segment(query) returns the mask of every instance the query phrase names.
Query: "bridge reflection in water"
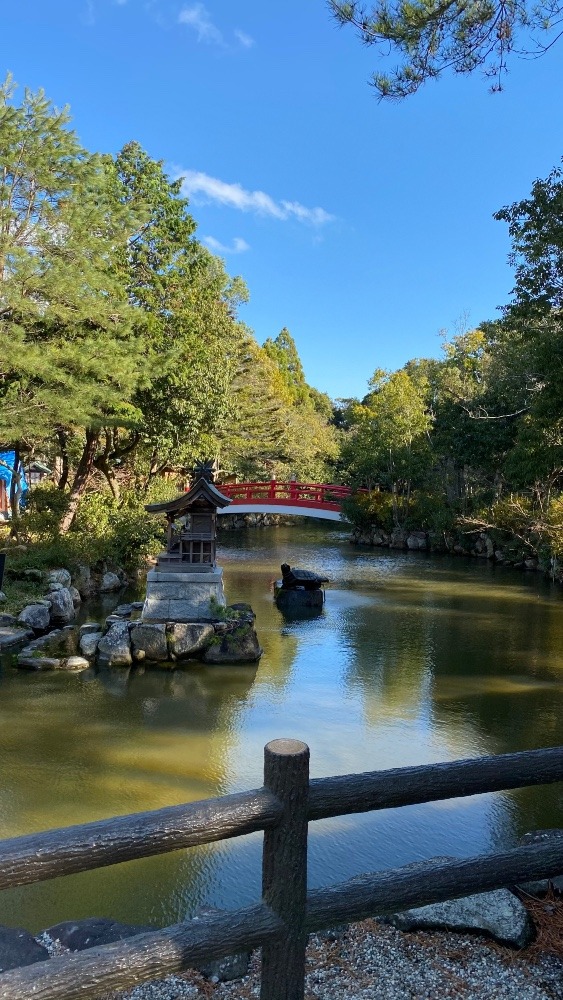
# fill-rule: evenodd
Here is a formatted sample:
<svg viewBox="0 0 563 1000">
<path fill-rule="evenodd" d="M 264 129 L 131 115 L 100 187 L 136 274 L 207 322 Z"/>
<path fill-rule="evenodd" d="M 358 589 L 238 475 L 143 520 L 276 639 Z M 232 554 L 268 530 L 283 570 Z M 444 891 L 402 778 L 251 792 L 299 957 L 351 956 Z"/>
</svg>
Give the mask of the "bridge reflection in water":
<svg viewBox="0 0 563 1000">
<path fill-rule="evenodd" d="M 217 511 L 219 515 L 230 514 L 271 513 L 274 509 L 275 513 L 313 517 L 335 521 L 345 520 L 342 511 L 342 500 L 351 495 L 352 491 L 350 487 L 332 484 L 306 484 L 295 481 L 285 482 L 271 480 L 263 482 L 217 484 L 218 489 L 232 500 L 229 506 Z"/>
</svg>

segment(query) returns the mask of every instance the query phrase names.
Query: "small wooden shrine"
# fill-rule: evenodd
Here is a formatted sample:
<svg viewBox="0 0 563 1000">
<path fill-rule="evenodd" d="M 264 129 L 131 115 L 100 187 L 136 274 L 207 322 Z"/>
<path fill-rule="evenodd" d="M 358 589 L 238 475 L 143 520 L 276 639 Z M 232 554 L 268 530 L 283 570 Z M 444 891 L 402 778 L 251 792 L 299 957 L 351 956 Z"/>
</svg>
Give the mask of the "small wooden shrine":
<svg viewBox="0 0 563 1000">
<path fill-rule="evenodd" d="M 162 570 L 167 569 L 172 572 L 203 572 L 215 570 L 216 562 L 217 509 L 226 507 L 231 501 L 229 497 L 224 496 L 213 483 L 213 466 L 210 461 L 196 466 L 194 473 L 195 482 L 188 491 L 173 500 L 162 503 L 146 505 L 145 509 L 150 513 L 162 513 L 166 515 L 167 523 L 167 541 L 166 550 L 158 556 L 158 567 Z"/>
</svg>

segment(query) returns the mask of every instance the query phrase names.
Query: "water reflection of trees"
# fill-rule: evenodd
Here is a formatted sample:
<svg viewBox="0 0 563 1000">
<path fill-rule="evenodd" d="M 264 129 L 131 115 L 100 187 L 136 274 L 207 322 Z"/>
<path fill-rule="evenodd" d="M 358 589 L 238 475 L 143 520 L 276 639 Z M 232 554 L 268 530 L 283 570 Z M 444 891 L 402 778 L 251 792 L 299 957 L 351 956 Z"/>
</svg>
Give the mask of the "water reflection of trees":
<svg viewBox="0 0 563 1000">
<path fill-rule="evenodd" d="M 427 719 L 462 752 L 468 745 L 473 752 L 503 752 L 563 742 L 563 716 L 559 706 L 563 697 L 563 617 L 558 604 L 546 598 L 536 599 L 518 586 L 495 587 L 488 578 L 460 587 L 458 578 L 402 579 L 390 584 L 370 608 L 356 610 L 344 618 L 343 624 L 356 651 L 347 668 L 347 684 L 361 693 L 366 718 L 371 725 L 390 717 Z"/>
<path fill-rule="evenodd" d="M 205 668 L 198 666 L 178 671 L 113 672 L 109 675 L 11 674 L 3 679 L 0 706 L 0 757 L 2 773 L 0 836 L 9 836 L 223 794 L 229 783 L 229 763 L 238 722 L 256 674 L 256 668 Z M 58 920 L 89 915 L 106 915 L 132 921 L 160 924 L 182 915 L 177 888 L 189 886 L 189 900 L 203 899 L 213 867 L 213 847 L 130 863 L 2 893 L 0 922 L 20 924 L 35 929 Z M 116 697 L 116 682 L 119 690 L 126 684 L 126 697 Z"/>
<path fill-rule="evenodd" d="M 419 760 L 425 738 L 433 745 L 434 759 L 526 750 L 563 743 L 563 618 L 559 605 L 547 596 L 530 593 L 528 580 L 523 586 L 504 581 L 501 588 L 488 578 L 482 582 L 469 580 L 464 588 L 446 574 L 444 580 L 392 580 L 386 592 L 368 612 L 348 616 L 345 625 L 357 650 L 347 669 L 347 684 L 361 694 L 365 718 L 372 727 L 412 719 L 419 744 L 412 750 Z M 490 828 L 492 843 L 505 846 L 529 829 L 561 825 L 562 786 L 558 785 L 524 789 L 497 797 Z"/>
</svg>

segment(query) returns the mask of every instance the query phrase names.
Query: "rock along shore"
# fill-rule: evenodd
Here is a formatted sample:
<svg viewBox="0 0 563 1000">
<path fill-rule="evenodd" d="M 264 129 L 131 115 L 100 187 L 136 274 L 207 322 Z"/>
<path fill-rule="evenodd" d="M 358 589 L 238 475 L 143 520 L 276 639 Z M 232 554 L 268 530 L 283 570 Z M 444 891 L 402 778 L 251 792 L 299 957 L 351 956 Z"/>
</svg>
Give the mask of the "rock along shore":
<svg viewBox="0 0 563 1000">
<path fill-rule="evenodd" d="M 455 1000 L 560 1000 L 563 995 L 563 959 L 558 955 L 533 948 L 515 954 L 513 950 L 499 946 L 482 937 L 442 932 L 420 932 L 408 934 L 370 919 L 360 923 L 311 936 L 308 941 L 305 1000 Z M 204 997 L 220 1000 L 253 1000 L 260 995 L 260 955 L 254 952 L 245 976 L 229 981 L 221 981 L 192 970 L 138 986 L 128 991 L 104 997 L 100 1000 L 199 1000 Z M 48 943 L 53 954 L 60 954 L 62 949 L 52 941 Z"/>
</svg>

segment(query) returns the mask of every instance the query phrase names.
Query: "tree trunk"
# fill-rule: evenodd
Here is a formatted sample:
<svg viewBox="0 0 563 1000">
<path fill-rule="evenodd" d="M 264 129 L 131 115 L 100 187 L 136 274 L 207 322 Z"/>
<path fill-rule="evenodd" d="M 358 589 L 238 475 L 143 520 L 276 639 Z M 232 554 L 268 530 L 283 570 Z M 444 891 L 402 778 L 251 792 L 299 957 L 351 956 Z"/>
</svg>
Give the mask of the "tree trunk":
<svg viewBox="0 0 563 1000">
<path fill-rule="evenodd" d="M 398 500 L 397 485 L 394 481 L 392 484 L 392 513 L 394 529 L 399 531 L 400 527 L 399 521 Z"/>
<path fill-rule="evenodd" d="M 68 482 L 70 470 L 69 458 L 67 448 L 68 436 L 64 430 L 60 429 L 57 432 L 57 438 L 59 443 L 61 462 L 61 474 L 56 487 L 60 490 L 64 490 L 66 487 Z"/>
<path fill-rule="evenodd" d="M 83 494 L 89 477 L 92 473 L 99 435 L 98 431 L 87 429 L 86 434 L 86 441 L 74 479 L 70 494 L 69 506 L 60 524 L 60 533 L 66 533 L 73 523 L 80 500 Z"/>
<path fill-rule="evenodd" d="M 95 465 L 102 473 L 106 479 L 114 499 L 119 501 L 120 495 L 120 487 L 114 469 L 109 463 L 106 457 L 103 456 L 95 460 Z"/>
</svg>

